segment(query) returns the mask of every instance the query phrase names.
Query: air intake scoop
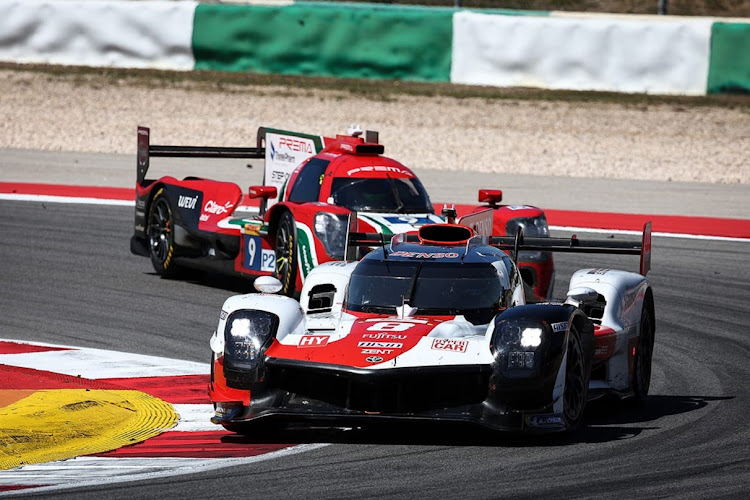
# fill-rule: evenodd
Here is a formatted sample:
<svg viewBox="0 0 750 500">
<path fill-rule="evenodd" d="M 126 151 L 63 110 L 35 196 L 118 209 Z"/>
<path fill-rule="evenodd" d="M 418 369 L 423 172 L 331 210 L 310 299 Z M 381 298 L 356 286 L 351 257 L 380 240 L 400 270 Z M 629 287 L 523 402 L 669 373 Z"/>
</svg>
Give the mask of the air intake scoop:
<svg viewBox="0 0 750 500">
<path fill-rule="evenodd" d="M 453 224 L 432 224 L 422 226 L 419 230 L 419 239 L 422 244 L 431 245 L 450 246 L 461 245 L 465 244 L 474 234 L 470 228 L 465 226 Z"/>
</svg>

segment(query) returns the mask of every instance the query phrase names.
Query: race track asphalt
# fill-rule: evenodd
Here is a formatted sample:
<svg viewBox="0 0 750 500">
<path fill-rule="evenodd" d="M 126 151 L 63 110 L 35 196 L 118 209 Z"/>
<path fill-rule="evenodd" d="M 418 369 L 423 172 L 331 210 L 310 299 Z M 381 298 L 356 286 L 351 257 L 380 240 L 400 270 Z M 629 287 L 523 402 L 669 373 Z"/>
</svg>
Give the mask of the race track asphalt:
<svg viewBox="0 0 750 500">
<path fill-rule="evenodd" d="M 643 410 L 600 401 L 587 409 L 584 429 L 569 438 L 537 438 L 496 435 L 460 426 L 385 427 L 349 430 L 297 430 L 245 440 L 252 442 L 333 443 L 329 446 L 294 456 L 199 474 L 46 493 L 43 498 L 234 498 L 252 496 L 258 498 L 440 498 L 621 497 L 745 497 L 750 486 L 750 388 L 750 330 L 750 242 L 708 241 L 655 237 L 653 245 L 653 269 L 649 277 L 655 289 L 657 328 L 652 396 Z M 153 274 L 149 260 L 128 253 L 134 208 L 0 200 L 0 261 L 3 265 L 0 292 L 0 329 L 2 337 L 106 349 L 208 362 L 208 339 L 217 322 L 221 304 L 229 295 L 249 289 L 247 283 L 194 272 L 182 280 L 163 280 Z M 636 257 L 557 256 L 557 292 L 566 291 L 565 278 L 581 266 L 637 268 Z"/>
</svg>

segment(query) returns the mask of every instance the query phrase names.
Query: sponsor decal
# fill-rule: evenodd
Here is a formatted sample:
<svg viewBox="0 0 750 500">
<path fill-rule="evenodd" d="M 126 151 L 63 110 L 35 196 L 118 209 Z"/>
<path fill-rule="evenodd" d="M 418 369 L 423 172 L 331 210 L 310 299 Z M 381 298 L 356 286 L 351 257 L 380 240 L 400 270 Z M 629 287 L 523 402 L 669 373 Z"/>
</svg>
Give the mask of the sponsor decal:
<svg viewBox="0 0 750 500">
<path fill-rule="evenodd" d="M 568 322 L 566 321 L 564 322 L 560 322 L 551 324 L 551 325 L 553 332 L 563 332 L 567 330 L 568 328 Z"/>
<path fill-rule="evenodd" d="M 383 361 L 383 358 L 379 356 L 368 356 L 365 360 L 370 363 L 379 363 Z"/>
<path fill-rule="evenodd" d="M 363 354 L 387 355 L 391 355 L 394 351 L 394 349 L 362 349 L 361 352 Z"/>
<path fill-rule="evenodd" d="M 356 168 L 347 171 L 347 176 L 351 176 L 361 172 L 381 172 L 396 173 L 410 177 L 413 175 L 408 171 L 398 167 L 392 166 L 364 166 Z"/>
<path fill-rule="evenodd" d="M 227 202 L 223 205 L 220 205 L 213 200 L 209 200 L 203 207 L 203 212 L 210 213 L 216 215 L 220 215 L 228 213 L 232 209 L 234 205 L 232 202 Z"/>
<path fill-rule="evenodd" d="M 416 252 L 402 251 L 398 251 L 390 254 L 390 256 L 397 257 L 405 257 L 421 259 L 440 259 L 445 258 L 454 259 L 459 257 L 459 254 L 454 252 Z"/>
<path fill-rule="evenodd" d="M 606 274 L 609 270 L 610 269 L 592 269 L 586 274 L 597 275 L 602 275 Z"/>
<path fill-rule="evenodd" d="M 145 232 L 145 230 L 144 226 L 140 225 L 141 224 L 136 224 L 134 229 L 135 229 L 136 232 Z"/>
<path fill-rule="evenodd" d="M 553 427 L 564 427 L 564 420 L 562 414 L 537 414 L 535 415 L 526 415 L 526 424 L 530 427 L 540 428 Z"/>
<path fill-rule="evenodd" d="M 281 184 L 287 180 L 290 175 L 289 173 L 277 170 L 273 170 L 271 173 L 271 180 L 273 184 L 273 185 L 280 184 Z"/>
<path fill-rule="evenodd" d="M 340 145 L 341 149 L 349 151 L 354 151 L 353 147 L 349 144 L 344 143 Z"/>
<path fill-rule="evenodd" d="M 136 208 L 139 209 L 145 209 L 145 207 L 146 203 L 144 199 L 140 199 L 136 200 Z"/>
<path fill-rule="evenodd" d="M 290 163 L 296 163 L 296 159 L 295 156 L 287 153 L 278 151 L 274 143 L 271 141 L 271 150 L 270 154 L 273 161 L 283 162 Z"/>
<path fill-rule="evenodd" d="M 535 208 L 530 206 L 524 205 L 513 205 L 511 206 L 507 206 L 506 208 L 513 211 L 520 210 L 530 209 Z"/>
<path fill-rule="evenodd" d="M 224 310 L 221 310 L 220 315 L 220 320 L 225 320 L 228 316 L 228 312 Z"/>
<path fill-rule="evenodd" d="M 180 195 L 178 201 L 178 207 L 188 209 L 195 209 L 196 204 L 199 196 L 192 197 Z"/>
<path fill-rule="evenodd" d="M 326 346 L 329 340 L 330 336 L 306 335 L 301 338 L 298 346 L 299 348 L 314 347 L 321 347 Z"/>
<path fill-rule="evenodd" d="M 313 154 L 314 152 L 311 145 L 309 140 L 300 139 L 291 137 L 287 137 L 281 136 L 279 139 L 279 150 L 286 148 L 291 151 L 299 152 L 303 152 L 309 154 Z"/>
<path fill-rule="evenodd" d="M 431 349 L 442 350 L 456 352 L 466 352 L 469 343 L 467 340 L 451 339 L 445 339 L 437 338 L 432 341 Z"/>
<path fill-rule="evenodd" d="M 405 335 L 400 335 L 381 332 L 382 333 L 374 333 L 376 334 L 367 333 L 362 335 L 362 339 L 386 340 L 404 340 L 408 337 Z"/>
<path fill-rule="evenodd" d="M 396 349 L 404 347 L 402 343 L 392 342 L 381 342 L 363 341 L 358 342 L 358 347 L 375 348 Z"/>
<path fill-rule="evenodd" d="M 136 210 L 135 213 L 137 217 L 145 217 L 145 213 L 144 211 Z"/>
</svg>

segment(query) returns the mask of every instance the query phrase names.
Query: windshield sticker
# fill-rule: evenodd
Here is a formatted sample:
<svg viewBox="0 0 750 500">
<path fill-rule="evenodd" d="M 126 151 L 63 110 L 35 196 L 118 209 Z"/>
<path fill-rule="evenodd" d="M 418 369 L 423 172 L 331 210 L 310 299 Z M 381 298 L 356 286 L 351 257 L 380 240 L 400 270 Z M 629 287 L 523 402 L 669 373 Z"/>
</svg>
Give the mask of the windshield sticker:
<svg viewBox="0 0 750 500">
<path fill-rule="evenodd" d="M 358 173 L 373 172 L 384 172 L 395 173 L 410 177 L 414 176 L 408 171 L 404 169 L 398 167 L 392 166 L 361 166 L 347 171 L 347 176 L 352 176 Z"/>
<path fill-rule="evenodd" d="M 386 222 L 390 224 L 406 224 L 414 226 L 420 226 L 430 224 L 434 224 L 435 222 L 426 216 L 387 216 L 383 217 Z"/>
</svg>

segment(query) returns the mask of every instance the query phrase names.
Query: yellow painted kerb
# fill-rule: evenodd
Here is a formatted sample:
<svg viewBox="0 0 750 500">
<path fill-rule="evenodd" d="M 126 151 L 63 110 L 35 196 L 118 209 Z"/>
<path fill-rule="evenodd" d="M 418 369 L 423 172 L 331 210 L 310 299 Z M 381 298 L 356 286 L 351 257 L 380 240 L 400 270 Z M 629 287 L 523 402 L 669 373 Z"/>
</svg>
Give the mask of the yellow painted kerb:
<svg viewBox="0 0 750 500">
<path fill-rule="evenodd" d="M 64 389 L 60 390 L 40 390 L 0 408 L 0 470 L 26 465 L 70 458 L 89 454 L 105 452 L 145 440 L 173 427 L 179 418 L 172 405 L 162 400 L 139 391 L 127 390 L 105 390 Z"/>
</svg>

